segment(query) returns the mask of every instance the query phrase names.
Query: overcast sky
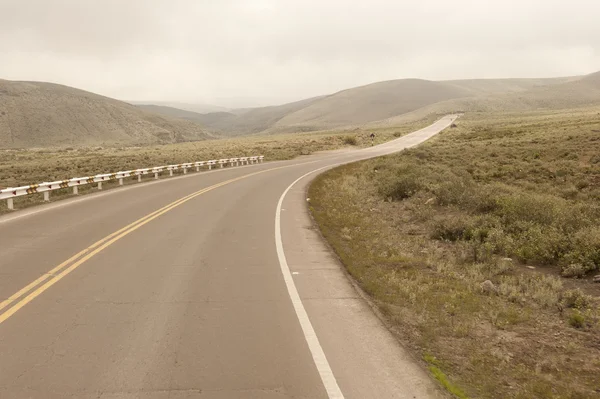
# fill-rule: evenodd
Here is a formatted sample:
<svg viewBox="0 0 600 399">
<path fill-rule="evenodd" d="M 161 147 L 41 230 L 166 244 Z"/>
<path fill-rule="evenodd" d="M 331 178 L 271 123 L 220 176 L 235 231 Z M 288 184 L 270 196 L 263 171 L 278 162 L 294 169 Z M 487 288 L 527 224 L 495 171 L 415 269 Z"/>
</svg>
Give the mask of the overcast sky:
<svg viewBox="0 0 600 399">
<path fill-rule="evenodd" d="M 15 80 L 35 80 L 61 83 L 125 100 L 155 100 L 206 103 L 229 106 L 252 106 L 291 101 L 377 81 L 404 78 L 445 79 L 506 77 L 546 77 L 582 74 L 600 70 L 600 0 L 253 0 L 0 0 L 0 78 Z"/>
</svg>

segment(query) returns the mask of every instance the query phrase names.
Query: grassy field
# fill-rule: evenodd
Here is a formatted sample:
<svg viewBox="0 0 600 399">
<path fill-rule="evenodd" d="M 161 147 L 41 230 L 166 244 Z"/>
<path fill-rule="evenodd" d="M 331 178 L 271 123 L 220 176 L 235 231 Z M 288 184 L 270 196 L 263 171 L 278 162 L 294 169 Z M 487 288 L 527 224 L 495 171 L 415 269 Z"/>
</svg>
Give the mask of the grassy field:
<svg viewBox="0 0 600 399">
<path fill-rule="evenodd" d="M 432 123 L 436 118 L 430 117 L 421 121 L 396 127 L 365 130 L 336 131 L 268 136 L 256 136 L 225 140 L 215 140 L 147 147 L 123 148 L 114 147 L 110 148 L 96 147 L 45 149 L 0 150 L 0 187 L 15 187 L 48 181 L 53 181 L 132 169 L 238 156 L 264 155 L 267 161 L 291 159 L 300 155 L 306 155 L 319 151 L 330 150 L 345 147 L 363 147 L 371 145 L 370 132 L 376 133 L 375 144 L 387 141 Z M 15 207 L 22 208 L 40 203 L 42 194 L 15 198 Z M 69 197 L 70 190 L 58 190 L 52 193 L 52 200 Z M 0 213 L 7 212 L 6 201 L 0 201 Z M 81 186 L 80 195 L 94 190 L 88 186 Z M 116 187 L 116 183 L 109 183 L 103 188 L 108 189 Z"/>
<path fill-rule="evenodd" d="M 394 155 L 337 168 L 317 178 L 310 189 L 311 210 L 324 235 L 360 286 L 373 298 L 401 342 L 415 354 L 446 389 L 458 398 L 600 398 L 600 286 L 590 279 L 600 271 L 600 107 L 577 110 L 512 114 L 469 114 L 458 120 L 458 127 L 447 130 L 421 147 Z"/>
</svg>

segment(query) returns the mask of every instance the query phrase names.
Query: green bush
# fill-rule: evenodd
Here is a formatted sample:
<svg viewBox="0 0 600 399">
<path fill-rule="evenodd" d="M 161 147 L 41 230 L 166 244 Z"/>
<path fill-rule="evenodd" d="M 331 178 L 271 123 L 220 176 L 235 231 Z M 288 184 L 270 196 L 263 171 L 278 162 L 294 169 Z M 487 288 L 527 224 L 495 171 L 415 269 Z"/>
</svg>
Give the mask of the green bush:
<svg viewBox="0 0 600 399">
<path fill-rule="evenodd" d="M 454 205 L 464 209 L 469 207 L 468 205 L 472 203 L 472 198 L 476 189 L 472 180 L 466 177 L 460 177 L 455 175 L 451 175 L 445 177 L 444 181 L 440 182 L 434 190 L 434 192 L 438 199 L 438 203 L 443 206 Z"/>
<path fill-rule="evenodd" d="M 580 264 L 583 274 L 598 270 L 600 269 L 600 227 L 595 226 L 582 229 L 578 231 L 574 234 L 573 241 L 572 250 L 564 256 L 564 264 Z M 563 268 L 563 274 L 565 269 Z"/>
<path fill-rule="evenodd" d="M 425 189 L 424 179 L 423 178 L 416 168 L 410 165 L 401 165 L 394 168 L 387 168 L 377 169 L 384 171 L 378 178 L 378 192 L 385 200 L 400 201 L 411 197 L 421 190 Z"/>
<path fill-rule="evenodd" d="M 514 240 L 517 244 L 514 250 L 516 255 L 521 261 L 552 265 L 559 263 L 563 256 L 569 250 L 569 243 L 564 234 L 554 227 L 545 227 L 529 222 L 520 224 L 521 231 L 514 234 Z"/>
<path fill-rule="evenodd" d="M 561 303 L 568 308 L 583 310 L 588 309 L 592 301 L 592 297 L 583 293 L 580 289 L 576 289 L 572 290 L 568 290 L 562 293 L 561 298 Z"/>
<path fill-rule="evenodd" d="M 402 176 L 396 179 L 396 180 L 385 185 L 381 188 L 380 192 L 386 199 L 390 199 L 396 201 L 403 200 L 411 197 L 419 191 L 423 187 L 415 176 L 407 175 L 409 176 Z"/>
<path fill-rule="evenodd" d="M 470 220 L 466 218 L 457 216 L 451 216 L 446 218 L 437 220 L 433 225 L 431 233 L 431 238 L 438 240 L 455 242 L 461 240 L 470 240 L 473 236 L 473 227 Z"/>
<path fill-rule="evenodd" d="M 585 317 L 581 312 L 576 309 L 574 311 L 570 313 L 568 321 L 571 326 L 578 329 L 584 328 L 586 325 L 586 321 Z"/>
<path fill-rule="evenodd" d="M 553 197 L 529 193 L 518 192 L 510 195 L 499 197 L 498 202 L 499 208 L 497 214 L 503 218 L 507 224 L 524 221 L 531 222 L 543 225 L 548 225 L 552 224 L 556 217 L 557 199 Z"/>
</svg>

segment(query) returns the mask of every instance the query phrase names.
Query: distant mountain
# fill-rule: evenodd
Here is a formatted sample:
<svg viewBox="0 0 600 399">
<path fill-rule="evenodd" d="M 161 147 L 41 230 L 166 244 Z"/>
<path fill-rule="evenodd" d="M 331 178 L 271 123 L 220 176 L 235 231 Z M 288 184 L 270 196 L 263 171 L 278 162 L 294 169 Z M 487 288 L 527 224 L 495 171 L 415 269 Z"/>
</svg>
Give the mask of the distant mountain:
<svg viewBox="0 0 600 399">
<path fill-rule="evenodd" d="M 150 104 L 136 104 L 137 107 L 146 111 L 170 117 L 184 119 L 197 122 L 204 120 L 204 114 L 199 113 L 171 107 L 167 106 L 156 105 Z"/>
<path fill-rule="evenodd" d="M 148 112 L 127 103 L 70 87 L 44 82 L 23 82 L 0 80 L 0 148 L 95 145 L 109 144 L 140 145 L 201 140 L 213 137 L 195 123 Z"/>
<path fill-rule="evenodd" d="M 216 112 L 228 112 L 231 110 L 228 108 L 214 105 L 206 104 L 197 104 L 177 102 L 151 101 L 127 101 L 134 105 L 152 105 L 168 107 L 201 114 Z"/>
<path fill-rule="evenodd" d="M 432 81 L 416 79 L 406 79 L 381 82 L 345 90 L 326 96 L 317 97 L 284 105 L 206 114 L 194 120 L 200 123 L 209 130 L 231 135 L 260 133 L 311 131 L 375 123 L 431 109 L 432 112 L 441 108 L 465 107 L 472 109 L 478 104 L 486 103 L 492 98 L 522 94 L 537 91 L 541 93 L 547 88 L 571 84 L 576 85 L 583 77 L 567 77 L 544 79 L 486 79 L 439 81 Z M 578 99 L 567 100 L 578 103 Z M 583 86 L 575 90 L 585 90 Z M 591 100 L 584 97 L 583 102 Z"/>
<path fill-rule="evenodd" d="M 212 129 L 219 132 L 229 135 L 237 135 L 258 133 L 269 129 L 276 125 L 278 121 L 293 113 L 303 109 L 312 104 L 320 101 L 325 97 L 315 97 L 299 101 L 282 105 L 266 107 L 234 110 L 230 113 L 213 113 L 204 115 L 203 119 L 199 122 L 208 129 Z"/>
</svg>

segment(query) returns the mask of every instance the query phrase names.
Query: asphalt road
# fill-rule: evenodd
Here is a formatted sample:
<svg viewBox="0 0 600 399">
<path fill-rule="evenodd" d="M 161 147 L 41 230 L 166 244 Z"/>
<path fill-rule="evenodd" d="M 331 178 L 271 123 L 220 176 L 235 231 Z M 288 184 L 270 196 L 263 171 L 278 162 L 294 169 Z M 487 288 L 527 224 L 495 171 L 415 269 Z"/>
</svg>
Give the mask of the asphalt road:
<svg viewBox="0 0 600 399">
<path fill-rule="evenodd" d="M 194 174 L 114 190 L 16 212 L 0 218 L 0 398 L 425 398 L 441 396 L 434 384 L 392 337 L 345 275 L 320 238 L 307 213 L 305 190 L 309 182 L 321 171 L 339 164 L 394 152 L 422 142 L 449 125 L 455 117 L 446 117 L 432 126 L 386 144 L 362 150 L 305 157 L 291 161 L 267 163 Z"/>
</svg>

